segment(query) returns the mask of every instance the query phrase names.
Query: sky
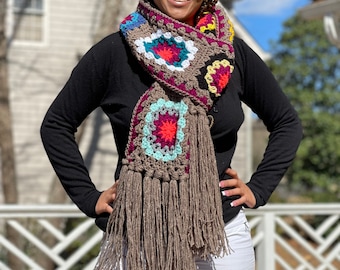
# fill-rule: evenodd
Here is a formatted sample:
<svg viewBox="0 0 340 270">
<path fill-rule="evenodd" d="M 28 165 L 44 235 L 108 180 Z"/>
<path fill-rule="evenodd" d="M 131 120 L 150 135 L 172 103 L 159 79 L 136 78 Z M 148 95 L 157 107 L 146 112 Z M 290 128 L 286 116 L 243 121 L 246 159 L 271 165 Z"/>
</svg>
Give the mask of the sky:
<svg viewBox="0 0 340 270">
<path fill-rule="evenodd" d="M 295 14 L 299 8 L 301 8 L 307 5 L 312 1 L 309 0 L 238 0 L 234 2 L 234 11 L 236 16 L 243 26 L 259 44 L 265 51 L 270 51 L 270 45 L 271 41 L 275 41 L 279 38 L 283 28 L 282 26 L 284 22 Z"/>
</svg>

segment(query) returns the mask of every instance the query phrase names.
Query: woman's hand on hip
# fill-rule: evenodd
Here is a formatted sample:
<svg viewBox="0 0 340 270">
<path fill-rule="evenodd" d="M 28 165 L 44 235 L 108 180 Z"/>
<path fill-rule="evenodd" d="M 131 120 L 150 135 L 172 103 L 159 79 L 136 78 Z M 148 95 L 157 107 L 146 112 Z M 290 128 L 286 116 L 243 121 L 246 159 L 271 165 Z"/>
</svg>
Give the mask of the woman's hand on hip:
<svg viewBox="0 0 340 270">
<path fill-rule="evenodd" d="M 111 205 L 114 201 L 116 199 L 117 193 L 117 189 L 119 182 L 120 181 L 115 181 L 115 183 L 109 188 L 102 192 L 96 204 L 95 209 L 96 214 L 108 213 L 111 214 L 113 210 Z"/>
<path fill-rule="evenodd" d="M 220 181 L 220 187 L 223 188 L 231 188 L 222 192 L 226 196 L 239 196 L 241 197 L 237 199 L 232 202 L 231 205 L 235 207 L 244 204 L 251 208 L 255 207 L 256 203 L 256 199 L 253 193 L 249 187 L 239 178 L 237 173 L 235 170 L 228 168 L 225 172 L 233 179 L 224 180 Z"/>
</svg>

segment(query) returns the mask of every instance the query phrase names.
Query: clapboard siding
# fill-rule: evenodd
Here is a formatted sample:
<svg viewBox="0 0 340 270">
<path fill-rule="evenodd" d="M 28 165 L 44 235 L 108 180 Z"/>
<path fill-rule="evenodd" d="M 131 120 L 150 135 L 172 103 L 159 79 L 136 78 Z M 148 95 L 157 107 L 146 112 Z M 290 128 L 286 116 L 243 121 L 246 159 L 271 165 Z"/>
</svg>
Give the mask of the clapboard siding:
<svg viewBox="0 0 340 270">
<path fill-rule="evenodd" d="M 22 45 L 13 43 L 9 50 L 10 73 L 11 107 L 12 111 L 18 185 L 21 203 L 46 203 L 50 185 L 54 173 L 49 163 L 42 146 L 39 131 L 41 122 L 48 107 L 68 78 L 79 58 L 93 43 L 92 39 L 98 19 L 93 17 L 98 4 L 103 1 L 84 0 L 78 1 L 68 1 L 54 0 L 48 2 L 45 12 L 46 24 L 48 35 L 43 45 L 37 44 Z"/>
</svg>

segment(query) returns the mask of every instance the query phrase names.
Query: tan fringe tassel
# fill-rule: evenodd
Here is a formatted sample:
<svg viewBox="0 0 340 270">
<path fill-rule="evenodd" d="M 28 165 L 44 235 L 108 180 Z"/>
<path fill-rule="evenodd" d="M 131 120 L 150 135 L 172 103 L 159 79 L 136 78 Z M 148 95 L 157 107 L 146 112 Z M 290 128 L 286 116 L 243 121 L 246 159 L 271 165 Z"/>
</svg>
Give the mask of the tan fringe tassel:
<svg viewBox="0 0 340 270">
<path fill-rule="evenodd" d="M 189 120 L 190 124 L 191 143 L 197 141 L 197 146 L 190 147 L 190 177 L 189 192 L 190 201 L 189 206 L 192 219 L 189 234 L 189 243 L 195 255 L 205 259 L 210 255 L 218 256 L 222 256 L 229 253 L 227 247 L 226 235 L 224 231 L 224 224 L 223 220 L 221 196 L 218 184 L 219 180 L 213 144 L 210 134 L 210 130 L 208 120 L 205 112 L 202 108 L 196 107 L 192 107 Z"/>
<path fill-rule="evenodd" d="M 97 264 L 95 269 L 102 270 L 111 270 L 120 269 L 121 260 L 124 256 L 127 268 L 128 269 L 145 269 L 142 267 L 143 261 L 141 257 L 141 227 L 142 205 L 142 176 L 140 172 L 129 171 L 127 166 L 123 166 L 120 174 L 121 178 L 126 180 L 120 182 L 117 193 L 117 197 L 113 206 L 113 212 L 110 216 L 102 244 Z"/>
<path fill-rule="evenodd" d="M 123 236 L 126 238 L 127 250 L 126 259 L 127 269 L 142 269 L 141 248 L 142 245 L 140 236 L 141 234 L 141 217 L 143 212 L 142 205 L 142 176 L 140 172 L 128 171 L 127 178 L 124 180 L 127 181 L 126 192 L 126 235 Z M 124 220 L 124 216 L 118 216 L 117 218 Z"/>
<path fill-rule="evenodd" d="M 121 173 L 121 177 L 126 177 L 125 180 L 120 182 L 117 200 L 114 205 L 114 211 L 109 220 L 108 224 L 108 228 L 103 241 L 96 269 L 105 270 L 120 269 L 120 263 L 122 258 L 128 270 L 142 269 L 155 270 L 183 270 L 196 269 L 194 261 L 194 256 L 187 243 L 188 213 L 188 204 L 189 200 L 188 191 L 188 181 L 184 181 L 172 180 L 168 182 L 146 176 L 142 179 L 140 173 L 127 170 L 127 166 L 124 166 Z"/>
<path fill-rule="evenodd" d="M 144 189 L 143 228 L 143 240 L 145 259 L 146 269 L 164 269 L 165 261 L 165 244 L 162 232 L 163 228 L 161 202 L 162 204 L 161 187 L 159 179 L 153 179 L 149 177 L 145 177 L 143 181 Z"/>
</svg>

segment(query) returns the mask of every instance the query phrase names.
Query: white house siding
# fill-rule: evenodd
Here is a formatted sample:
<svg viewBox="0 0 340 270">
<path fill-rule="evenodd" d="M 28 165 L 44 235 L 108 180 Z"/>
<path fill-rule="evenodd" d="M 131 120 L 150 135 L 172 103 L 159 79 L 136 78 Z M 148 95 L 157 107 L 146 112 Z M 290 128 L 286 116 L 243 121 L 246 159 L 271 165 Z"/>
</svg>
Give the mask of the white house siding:
<svg viewBox="0 0 340 270">
<path fill-rule="evenodd" d="M 10 73 L 11 108 L 12 109 L 18 185 L 20 197 L 20 203 L 27 204 L 38 204 L 47 202 L 51 181 L 54 177 L 54 173 L 41 144 L 39 131 L 42 119 L 48 107 L 67 80 L 73 68 L 78 61 L 78 57 L 85 53 L 93 43 L 93 36 L 97 28 L 98 21 L 104 2 L 103 0 L 75 0 L 71 1 L 61 0 L 47 1 L 46 19 L 47 37 L 44 44 L 35 45 L 25 44 L 12 44 L 9 51 Z M 86 162 L 90 167 L 90 174 L 98 189 L 102 189 L 112 184 L 115 165 L 117 158 L 111 130 L 106 117 L 99 110 L 94 112 L 88 120 L 85 134 L 80 147 Z M 251 133 L 251 112 L 245 107 L 245 122 L 241 129 L 239 136 L 239 142 L 233 163 L 234 168 L 238 170 L 241 177 L 245 180 L 249 179 L 251 159 L 251 145 L 250 141 Z M 131 0 L 131 10 L 135 7 L 137 0 Z"/>
<path fill-rule="evenodd" d="M 9 52 L 10 74 L 11 107 L 12 111 L 17 174 L 20 203 L 46 203 L 50 184 L 54 174 L 42 147 L 39 131 L 42 119 L 49 105 L 65 83 L 72 69 L 78 60 L 78 55 L 83 53 L 92 43 L 92 35 L 95 28 L 96 21 L 93 17 L 97 1 L 89 0 L 75 1 L 55 0 L 46 2 L 45 21 L 48 35 L 43 44 L 28 44 L 12 43 Z"/>
</svg>

